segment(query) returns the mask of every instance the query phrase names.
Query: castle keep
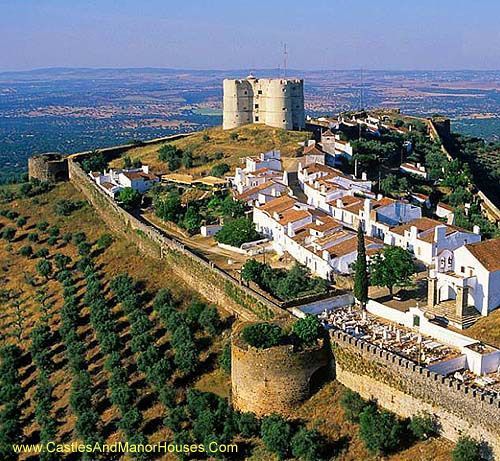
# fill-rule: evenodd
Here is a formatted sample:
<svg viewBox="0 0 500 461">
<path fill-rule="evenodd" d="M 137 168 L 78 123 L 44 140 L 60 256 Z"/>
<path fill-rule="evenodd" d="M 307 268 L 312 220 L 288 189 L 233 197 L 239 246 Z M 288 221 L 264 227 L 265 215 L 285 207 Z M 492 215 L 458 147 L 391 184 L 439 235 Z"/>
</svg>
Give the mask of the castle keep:
<svg viewBox="0 0 500 461">
<path fill-rule="evenodd" d="M 305 126 L 303 79 L 258 79 L 251 75 L 244 79 L 225 79 L 223 83 L 223 129 L 229 129 L 252 123 L 261 123 L 270 126 L 290 130 L 303 130 Z"/>
</svg>

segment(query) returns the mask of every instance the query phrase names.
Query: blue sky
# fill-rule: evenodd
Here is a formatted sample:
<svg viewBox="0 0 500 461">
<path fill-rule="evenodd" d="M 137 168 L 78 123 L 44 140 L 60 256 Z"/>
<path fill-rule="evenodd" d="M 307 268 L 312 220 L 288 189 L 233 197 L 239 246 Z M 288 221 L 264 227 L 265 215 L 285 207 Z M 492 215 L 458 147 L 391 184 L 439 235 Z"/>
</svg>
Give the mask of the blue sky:
<svg viewBox="0 0 500 461">
<path fill-rule="evenodd" d="M 205 69 L 267 68 L 280 66 L 282 59 L 282 43 L 286 41 L 289 51 L 289 67 L 300 69 L 463 69 L 500 69 L 500 0 L 465 1 L 461 0 L 349 0 L 278 1 L 268 0 L 181 0 L 0 0 L 0 70 L 9 70 L 64 66 L 77 67 L 167 67 Z"/>
</svg>

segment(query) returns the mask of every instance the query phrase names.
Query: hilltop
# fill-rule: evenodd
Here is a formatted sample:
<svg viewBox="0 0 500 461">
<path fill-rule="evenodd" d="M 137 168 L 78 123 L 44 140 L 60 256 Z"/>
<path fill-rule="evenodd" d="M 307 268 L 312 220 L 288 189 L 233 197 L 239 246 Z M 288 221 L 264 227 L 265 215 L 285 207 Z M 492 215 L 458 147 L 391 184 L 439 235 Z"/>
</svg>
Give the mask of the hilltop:
<svg viewBox="0 0 500 461">
<path fill-rule="evenodd" d="M 273 149 L 277 149 L 281 151 L 283 157 L 296 157 L 301 151 L 299 143 L 309 139 L 311 135 L 309 132 L 288 131 L 263 125 L 252 124 L 229 130 L 224 130 L 220 127 L 211 128 L 169 143 L 183 151 L 188 151 L 192 153 L 194 166 L 188 169 L 181 167 L 178 172 L 188 171 L 193 175 L 208 173 L 213 166 L 219 163 L 226 163 L 233 168 L 240 165 L 243 158 L 249 155 L 253 155 Z M 158 145 L 136 147 L 126 153 L 133 160 L 141 160 L 143 164 L 147 164 L 157 171 L 168 171 L 165 162 L 160 161 L 158 157 Z M 109 164 L 113 167 L 122 166 L 122 159 L 116 159 Z"/>
</svg>

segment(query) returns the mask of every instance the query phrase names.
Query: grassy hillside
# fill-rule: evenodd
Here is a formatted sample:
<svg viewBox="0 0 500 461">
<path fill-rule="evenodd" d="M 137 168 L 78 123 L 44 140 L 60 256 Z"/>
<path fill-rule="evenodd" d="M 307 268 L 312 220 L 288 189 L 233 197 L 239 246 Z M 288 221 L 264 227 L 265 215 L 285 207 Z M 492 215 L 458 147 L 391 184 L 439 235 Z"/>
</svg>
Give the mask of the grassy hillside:
<svg viewBox="0 0 500 461">
<path fill-rule="evenodd" d="M 201 431 L 214 422 L 200 414 L 196 426 L 190 430 L 190 419 L 181 419 L 181 430 L 175 432 L 170 428 L 172 421 L 163 418 L 173 415 L 178 408 L 186 409 L 186 395 L 192 387 L 227 399 L 230 388 L 229 375 L 219 367 L 218 358 L 229 336 L 231 320 L 219 305 L 222 326 L 216 334 L 209 334 L 201 324 L 194 329 L 194 341 L 198 351 L 199 363 L 193 371 L 184 373 L 176 361 L 177 351 L 175 342 L 181 340 L 169 324 L 183 321 L 184 317 L 173 316 L 169 321 L 152 303 L 158 289 L 167 288 L 173 296 L 175 311 L 184 313 L 196 295 L 175 276 L 164 263 L 143 256 L 121 236 L 113 236 L 82 196 L 68 183 L 56 185 L 50 192 L 31 198 L 24 198 L 1 204 L 0 208 L 12 212 L 7 216 L 0 216 L 0 230 L 4 236 L 6 227 L 16 229 L 15 235 L 0 239 L 1 272 L 0 281 L 2 300 L 0 315 L 1 345 L 10 344 L 20 346 L 22 352 L 19 369 L 20 396 L 19 442 L 37 443 L 41 438 L 40 405 L 38 397 L 42 370 L 33 353 L 33 328 L 48 320 L 50 338 L 43 349 L 54 366 L 47 374 L 52 391 L 48 409 L 44 414 L 55 420 L 55 441 L 66 442 L 78 440 L 81 421 L 75 400 L 77 376 L 65 331 L 69 297 L 74 296 L 77 308 L 76 337 L 82 344 L 83 371 L 89 374 L 88 404 L 97 414 L 95 435 L 109 442 L 130 440 L 130 415 L 115 403 L 112 384 L 122 368 L 126 387 L 132 399 L 129 410 L 137 410 L 133 437 L 141 436 L 150 442 L 179 440 L 192 430 Z M 336 381 L 327 385 L 298 411 L 296 423 L 318 428 L 332 455 L 338 454 L 340 460 L 371 459 L 358 436 L 356 426 L 345 421 L 339 401 L 343 388 Z M 149 339 L 161 356 L 172 363 L 173 370 L 164 384 L 174 390 L 173 407 L 167 407 L 158 386 L 142 368 L 144 354 L 135 350 L 142 343 L 137 336 L 139 325 L 148 329 L 140 337 Z M 449 458 L 451 444 L 440 438 L 417 444 L 385 459 L 405 461 Z M 260 438 L 237 435 L 236 439 L 241 445 L 241 453 L 227 457 L 237 460 L 270 461 L 278 459 L 265 449 Z M 81 261 L 86 258 L 91 260 L 100 284 L 92 297 L 104 295 L 103 301 L 110 314 L 111 324 L 96 316 L 97 310 L 90 296 L 91 273 L 88 266 L 82 270 Z M 111 282 L 115 276 L 125 272 L 139 282 L 136 299 L 122 299 Z M 111 354 L 105 350 L 101 327 L 117 332 L 121 345 L 118 349 L 120 367 L 110 368 L 108 360 Z M 60 281 L 61 270 L 56 269 L 57 253 L 72 258 L 66 267 L 74 282 L 75 293 L 68 293 L 68 287 Z M 55 207 L 63 199 L 70 203 L 83 202 L 83 206 L 67 215 L 58 214 Z M 54 272 L 44 275 L 39 271 L 41 261 L 49 261 Z M 150 455 L 146 459 L 178 459 L 173 455 Z M 111 245 L 101 245 L 105 233 L 112 237 Z M 39 460 L 36 455 L 21 455 L 19 459 Z M 34 255 L 29 255 L 21 248 L 31 246 Z M 131 301 L 139 311 L 132 314 Z M 62 459 L 81 459 L 76 456 L 66 456 Z M 103 459 L 127 459 L 107 456 Z M 213 431 L 220 435 L 220 428 Z"/>
<path fill-rule="evenodd" d="M 192 152 L 195 166 L 189 170 L 194 174 L 201 174 L 208 173 L 213 165 L 223 162 L 233 167 L 240 165 L 240 159 L 249 155 L 254 155 L 272 149 L 279 149 L 284 157 L 295 157 L 300 150 L 298 143 L 310 138 L 310 133 L 304 132 L 288 131 L 263 125 L 249 125 L 225 131 L 220 127 L 215 127 L 171 143 L 184 151 L 188 150 Z M 158 160 L 158 152 L 159 146 L 146 146 L 133 149 L 126 154 L 132 159 L 140 159 L 143 163 L 148 164 L 160 171 L 167 171 L 167 164 Z M 122 166 L 122 160 L 116 159 L 110 165 L 115 166 Z M 216 153 L 221 153 L 222 157 L 217 160 Z M 182 167 L 179 172 L 186 171 Z M 237 135 L 237 139 L 232 139 Z"/>
</svg>

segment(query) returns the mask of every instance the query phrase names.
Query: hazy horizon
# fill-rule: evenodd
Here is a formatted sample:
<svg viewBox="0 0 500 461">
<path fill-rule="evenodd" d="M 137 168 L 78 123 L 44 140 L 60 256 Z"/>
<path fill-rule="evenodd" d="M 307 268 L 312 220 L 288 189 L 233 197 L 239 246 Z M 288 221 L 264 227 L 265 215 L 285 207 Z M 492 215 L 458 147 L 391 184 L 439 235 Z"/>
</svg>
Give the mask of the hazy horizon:
<svg viewBox="0 0 500 461">
<path fill-rule="evenodd" d="M 198 0 L 175 4 L 158 0 L 138 3 L 132 0 L 71 2 L 60 0 L 26 0 L 22 3 L 0 0 L 0 20 L 3 36 L 0 46 L 0 68 L 2 72 L 54 68 L 163 68 L 197 70 L 275 69 L 283 65 L 283 43 L 288 45 L 288 68 L 313 71 L 366 69 L 386 71 L 417 71 L 500 70 L 500 30 L 497 23 L 500 12 L 500 2 L 485 0 L 472 5 L 464 0 L 421 1 L 415 5 L 393 0 L 376 3 L 367 1 L 319 0 L 310 6 L 296 0 L 268 2 L 256 0 L 250 4 L 223 0 L 211 4 Z"/>
</svg>

